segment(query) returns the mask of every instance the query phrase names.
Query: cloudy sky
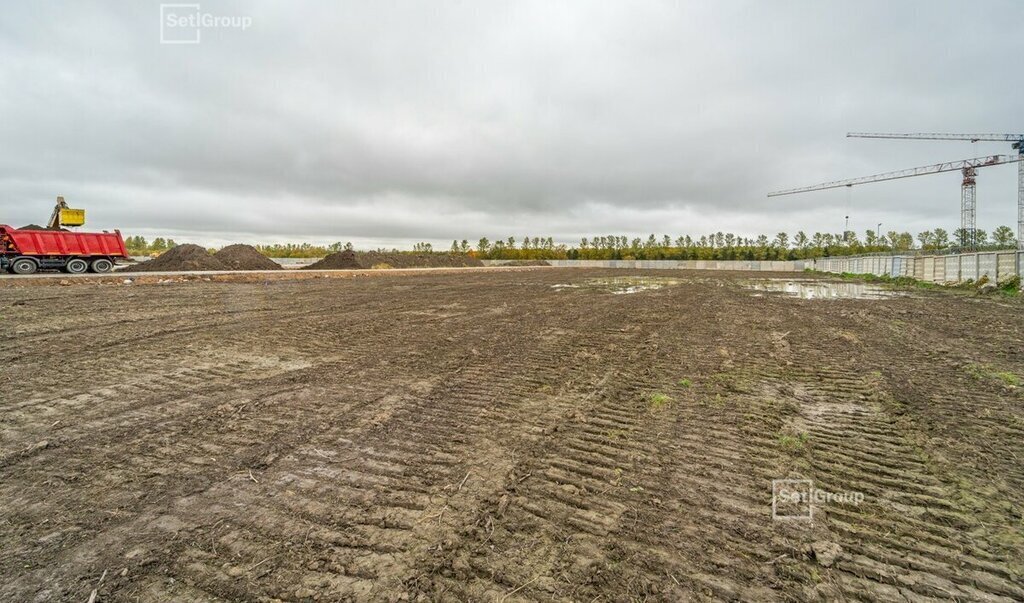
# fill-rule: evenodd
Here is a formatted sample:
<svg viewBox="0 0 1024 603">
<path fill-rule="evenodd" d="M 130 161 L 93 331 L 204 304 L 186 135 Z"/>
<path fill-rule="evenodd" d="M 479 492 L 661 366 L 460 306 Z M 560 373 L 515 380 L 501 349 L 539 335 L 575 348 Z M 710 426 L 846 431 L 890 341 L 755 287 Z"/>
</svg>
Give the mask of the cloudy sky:
<svg viewBox="0 0 1024 603">
<path fill-rule="evenodd" d="M 407 246 L 416 241 L 543 236 L 570 243 L 592 233 L 625 235 L 841 231 L 847 213 L 853 229 L 918 230 L 959 225 L 959 174 L 953 173 L 768 200 L 768 191 L 1011 150 L 1004 143 L 870 141 L 844 138 L 847 131 L 1022 132 L 1024 2 L 1013 0 L 975 3 L 923 1 L 578 2 L 564 1 L 200 2 L 200 13 L 251 20 L 248 28 L 202 28 L 199 44 L 162 44 L 159 2 L 26 2 L 6 5 L 0 22 L 0 223 L 44 222 L 58 193 L 88 211 L 89 226 L 192 242 L 351 241 L 362 247 Z M 978 226 L 987 230 L 1016 221 L 1016 168 L 1000 165 L 980 171 Z M 166 38 L 190 37 L 191 29 L 165 28 Z"/>
</svg>

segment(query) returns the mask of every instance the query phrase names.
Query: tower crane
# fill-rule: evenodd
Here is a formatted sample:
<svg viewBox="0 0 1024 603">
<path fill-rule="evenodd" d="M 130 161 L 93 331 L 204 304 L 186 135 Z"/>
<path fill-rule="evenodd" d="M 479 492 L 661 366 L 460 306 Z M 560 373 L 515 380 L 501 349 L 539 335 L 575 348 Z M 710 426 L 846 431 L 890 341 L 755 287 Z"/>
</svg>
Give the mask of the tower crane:
<svg viewBox="0 0 1024 603">
<path fill-rule="evenodd" d="M 973 217 L 974 205 L 973 190 L 975 175 L 978 168 L 1011 163 L 1017 163 L 1024 166 L 1024 154 L 1018 155 L 995 155 L 971 159 L 959 160 L 861 177 L 823 183 L 815 185 L 773 192 L 769 193 L 767 197 L 773 197 L 835 188 L 848 187 L 864 184 L 953 171 L 960 171 L 964 174 L 965 184 L 970 178 L 971 194 L 970 202 L 971 222 L 973 229 Z M 971 239 L 968 243 L 974 245 L 973 231 L 965 231 Z M 963 209 L 961 220 L 965 219 L 963 214 L 968 209 Z"/>
<path fill-rule="evenodd" d="M 977 142 L 981 141 L 1010 142 L 1020 157 L 1024 159 L 1024 134 L 1008 134 L 990 133 L 970 134 L 948 133 L 877 133 L 849 132 L 846 137 L 886 139 L 925 140 L 947 140 Z M 962 189 L 962 227 L 973 242 L 975 235 L 975 211 L 976 207 L 975 184 L 975 175 L 972 170 L 969 174 L 965 167 Z M 1017 237 L 1019 249 L 1024 250 L 1024 161 L 1019 161 L 1018 166 L 1018 218 Z"/>
</svg>

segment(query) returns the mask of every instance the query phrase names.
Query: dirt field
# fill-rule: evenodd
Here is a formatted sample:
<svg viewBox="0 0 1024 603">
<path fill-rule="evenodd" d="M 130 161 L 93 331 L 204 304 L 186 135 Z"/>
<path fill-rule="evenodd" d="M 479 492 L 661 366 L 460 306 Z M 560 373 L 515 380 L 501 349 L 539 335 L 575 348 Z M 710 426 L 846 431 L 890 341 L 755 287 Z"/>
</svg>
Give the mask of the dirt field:
<svg viewBox="0 0 1024 603">
<path fill-rule="evenodd" d="M 104 601 L 574 600 L 1024 600 L 1024 386 L 1024 305 L 1015 300 L 925 292 L 897 299 L 806 300 L 745 290 L 737 274 L 678 272 L 676 285 L 619 295 L 586 280 L 627 272 L 538 268 L 363 278 L 0 288 L 0 601 L 19 601 Z M 772 479 L 810 479 L 819 492 L 862 494 L 863 501 L 819 501 L 812 521 L 772 520 Z"/>
</svg>

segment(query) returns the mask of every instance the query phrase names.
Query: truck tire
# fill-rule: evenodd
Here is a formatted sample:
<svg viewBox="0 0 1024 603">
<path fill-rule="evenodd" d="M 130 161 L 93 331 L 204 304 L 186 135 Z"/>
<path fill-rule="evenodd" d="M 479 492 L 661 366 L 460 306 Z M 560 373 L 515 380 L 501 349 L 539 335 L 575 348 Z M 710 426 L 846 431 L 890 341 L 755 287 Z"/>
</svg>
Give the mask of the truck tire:
<svg viewBox="0 0 1024 603">
<path fill-rule="evenodd" d="M 113 267 L 113 263 L 111 260 L 104 258 L 99 258 L 94 260 L 93 260 L 90 266 L 90 270 L 95 273 L 103 273 L 110 272 Z"/>
<path fill-rule="evenodd" d="M 84 259 L 78 258 L 73 258 L 68 260 L 64 267 L 67 272 L 73 274 L 80 274 L 86 272 L 90 265 Z"/>
<path fill-rule="evenodd" d="M 29 275 L 35 273 L 38 269 L 38 264 L 32 259 L 24 257 L 19 257 L 12 261 L 10 269 L 12 273 L 22 275 Z"/>
</svg>

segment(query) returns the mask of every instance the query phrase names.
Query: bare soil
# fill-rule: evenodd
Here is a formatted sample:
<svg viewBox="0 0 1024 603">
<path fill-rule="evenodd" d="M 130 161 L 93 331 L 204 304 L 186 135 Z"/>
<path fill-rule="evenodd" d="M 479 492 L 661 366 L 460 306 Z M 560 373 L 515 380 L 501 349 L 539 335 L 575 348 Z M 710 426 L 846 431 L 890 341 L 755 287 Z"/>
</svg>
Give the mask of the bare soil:
<svg viewBox="0 0 1024 603">
<path fill-rule="evenodd" d="M 564 285 L 642 272 L 527 268 L 355 278 L 3 288 L 0 304 L 0 601 L 19 601 L 122 601 L 359 601 L 900 600 L 1023 601 L 1024 387 L 1024 323 L 1018 301 L 931 291 L 894 299 L 805 300 L 743 289 L 740 274 L 674 272 L 679 284 L 627 294 Z M 860 505 L 832 501 L 815 504 L 813 521 L 772 520 L 772 479 L 811 479 L 818 491 L 863 493 Z"/>
</svg>

